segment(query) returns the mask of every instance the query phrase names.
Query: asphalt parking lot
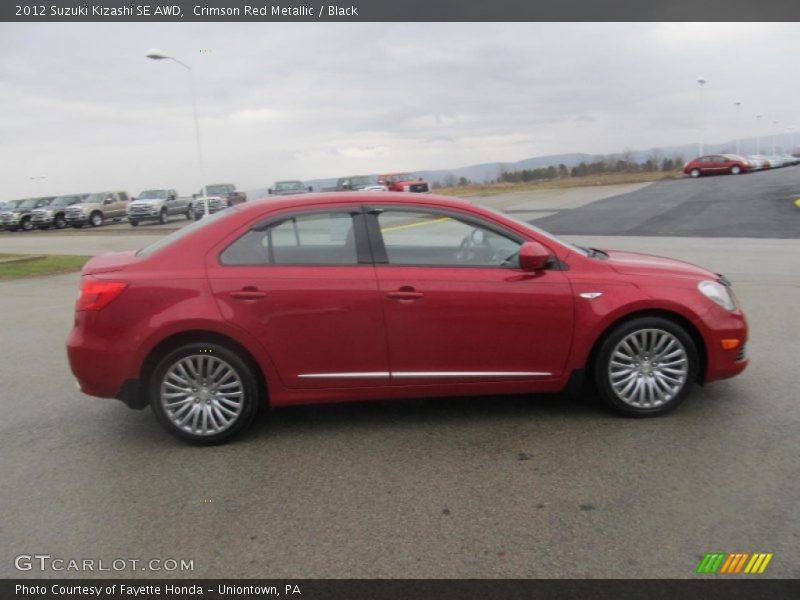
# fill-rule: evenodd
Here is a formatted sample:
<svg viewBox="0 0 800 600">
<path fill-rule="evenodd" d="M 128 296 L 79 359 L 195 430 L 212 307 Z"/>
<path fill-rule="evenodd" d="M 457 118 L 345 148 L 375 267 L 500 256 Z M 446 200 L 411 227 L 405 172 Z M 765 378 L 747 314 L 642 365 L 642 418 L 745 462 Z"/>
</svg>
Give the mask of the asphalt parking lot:
<svg viewBox="0 0 800 600">
<path fill-rule="evenodd" d="M 77 293 L 78 275 L 0 282 L 0 307 L 4 316 L 0 434 L 4 442 L 0 460 L 3 550 L 0 561 L 0 577 L 77 576 L 62 572 L 18 572 L 13 565 L 15 555 L 41 553 L 63 558 L 194 559 L 194 571 L 171 574 L 198 577 L 692 577 L 705 552 L 775 552 L 765 577 L 798 577 L 800 470 L 795 350 L 800 332 L 800 240 L 738 237 L 590 237 L 569 238 L 598 247 L 632 249 L 683 258 L 729 275 L 751 321 L 751 365 L 742 376 L 698 389 L 676 412 L 658 419 L 631 420 L 609 414 L 590 397 L 574 400 L 557 396 L 494 397 L 284 408 L 262 416 L 252 431 L 228 446 L 195 448 L 175 440 L 158 426 L 149 410 L 133 412 L 117 401 L 89 398 L 75 390 L 63 350 Z M 151 236 L 51 235 L 49 244 L 71 251 L 76 239 L 108 249 L 134 248 Z M 97 574 L 160 578 L 165 573 L 121 571 Z M 591 211 L 608 199 L 575 205 L 569 212 Z M 6 251 L 25 236 L 2 236 L 0 251 Z"/>
</svg>

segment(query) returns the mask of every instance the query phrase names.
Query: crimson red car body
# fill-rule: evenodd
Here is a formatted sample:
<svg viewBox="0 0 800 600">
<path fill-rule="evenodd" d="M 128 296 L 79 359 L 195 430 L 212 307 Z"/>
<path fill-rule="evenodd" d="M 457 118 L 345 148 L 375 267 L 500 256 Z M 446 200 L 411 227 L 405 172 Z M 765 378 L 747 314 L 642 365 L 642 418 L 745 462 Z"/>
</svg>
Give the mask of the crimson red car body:
<svg viewBox="0 0 800 600">
<path fill-rule="evenodd" d="M 160 249 L 99 255 L 83 268 L 83 295 L 67 345 L 70 364 L 83 392 L 94 396 L 119 398 L 137 409 L 155 401 L 148 383 L 158 362 L 167 351 L 188 342 L 219 344 L 240 356 L 260 385 L 259 401 L 273 405 L 394 398 L 561 391 L 591 365 L 603 341 L 622 324 L 636 318 L 666 319 L 685 331 L 698 351 L 696 378 L 702 383 L 736 375 L 748 365 L 743 353 L 748 329 L 741 309 L 727 310 L 698 291 L 698 281 L 717 281 L 720 276 L 685 262 L 626 252 L 595 253 L 569 245 L 510 217 L 460 200 L 434 196 L 338 193 L 321 194 L 238 205 L 180 232 Z M 548 267 L 529 271 L 517 266 L 390 265 L 369 236 L 417 235 L 421 221 L 368 230 L 361 226 L 393 209 L 431 211 L 435 218 L 425 222 L 446 228 L 466 223 L 501 233 L 525 249 L 545 248 Z M 247 235 L 261 235 L 262 223 L 288 223 L 290 215 L 337 212 L 351 214 L 359 257 L 359 264 L 225 264 L 221 256 Z M 739 340 L 735 348 L 722 347 L 730 339 Z M 99 309 L 90 308 L 93 301 L 104 305 Z"/>
</svg>

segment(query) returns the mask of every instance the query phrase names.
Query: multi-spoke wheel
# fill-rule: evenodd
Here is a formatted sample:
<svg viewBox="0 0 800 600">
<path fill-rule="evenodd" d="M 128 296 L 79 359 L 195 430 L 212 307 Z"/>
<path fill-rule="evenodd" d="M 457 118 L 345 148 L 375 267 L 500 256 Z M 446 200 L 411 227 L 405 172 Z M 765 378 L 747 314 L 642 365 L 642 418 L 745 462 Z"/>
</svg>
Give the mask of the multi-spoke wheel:
<svg viewBox="0 0 800 600">
<path fill-rule="evenodd" d="M 256 384 L 250 367 L 238 355 L 224 347 L 213 344 L 189 344 L 169 353 L 161 360 L 155 370 L 150 383 L 150 399 L 155 413 L 161 423 L 172 433 L 185 439 L 203 443 L 217 443 L 227 439 L 250 424 L 256 412 L 258 401 Z"/>
<path fill-rule="evenodd" d="M 671 321 L 655 317 L 647 317 L 633 320 L 621 325 L 611 333 L 601 346 L 595 366 L 595 379 L 603 399 L 614 408 L 628 415 L 641 416 L 661 414 L 677 406 L 688 394 L 697 376 L 698 361 L 696 348 L 690 336 L 678 325 Z"/>
</svg>

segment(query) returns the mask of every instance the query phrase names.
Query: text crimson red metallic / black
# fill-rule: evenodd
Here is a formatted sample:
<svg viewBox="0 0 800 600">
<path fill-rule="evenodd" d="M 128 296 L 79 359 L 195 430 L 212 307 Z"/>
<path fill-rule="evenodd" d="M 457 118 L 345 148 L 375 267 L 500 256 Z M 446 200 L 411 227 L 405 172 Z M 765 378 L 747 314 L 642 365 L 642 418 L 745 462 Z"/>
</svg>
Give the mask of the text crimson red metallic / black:
<svg viewBox="0 0 800 600">
<path fill-rule="evenodd" d="M 84 267 L 74 326 L 67 345 L 70 364 L 82 390 L 89 395 L 119 398 L 135 409 L 150 405 L 166 430 L 185 439 L 207 443 L 222 442 L 248 426 L 260 406 L 377 399 L 560 391 L 589 377 L 608 406 L 629 416 L 657 415 L 676 407 L 695 384 L 733 376 L 746 368 L 747 323 L 726 279 L 703 268 L 667 258 L 575 246 L 507 215 L 452 198 L 413 194 L 340 193 L 307 195 L 240 205 L 209 216 L 139 251 L 98 255 Z"/>
</svg>

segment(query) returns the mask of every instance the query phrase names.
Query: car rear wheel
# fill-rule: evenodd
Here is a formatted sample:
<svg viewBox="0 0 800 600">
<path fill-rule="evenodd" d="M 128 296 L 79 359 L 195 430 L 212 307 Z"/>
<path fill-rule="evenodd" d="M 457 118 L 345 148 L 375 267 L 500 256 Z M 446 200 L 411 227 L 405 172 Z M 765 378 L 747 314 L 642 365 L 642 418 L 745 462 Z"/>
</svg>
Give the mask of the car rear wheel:
<svg viewBox="0 0 800 600">
<path fill-rule="evenodd" d="M 168 217 L 167 210 L 163 207 L 159 214 L 159 223 L 164 224 L 168 223 Z"/>
<path fill-rule="evenodd" d="M 29 217 L 24 219 L 20 222 L 20 226 L 22 230 L 27 232 L 33 230 L 34 226 Z"/>
<path fill-rule="evenodd" d="M 694 178 L 696 178 L 700 176 L 701 175 L 701 171 L 699 169 L 695 168 L 690 171 L 690 176 Z"/>
<path fill-rule="evenodd" d="M 658 317 L 645 317 L 631 320 L 615 328 L 600 346 L 594 370 L 595 380 L 602 399 L 616 411 L 629 416 L 653 416 L 662 414 L 676 408 L 690 392 L 698 372 L 698 355 L 694 342 L 684 329 L 670 320 Z"/>
<path fill-rule="evenodd" d="M 135 219 L 129 219 L 129 222 L 131 226 L 136 227 L 139 225 L 139 221 Z"/>
<path fill-rule="evenodd" d="M 93 212 L 90 217 L 90 223 L 92 227 L 98 227 L 103 224 L 104 220 L 102 213 L 98 212 Z"/>
<path fill-rule="evenodd" d="M 740 174 L 742 171 L 741 167 L 737 165 L 734 165 L 731 169 L 731 174 L 736 175 Z"/>
<path fill-rule="evenodd" d="M 158 420 L 171 434 L 190 441 L 203 444 L 216 444 L 227 440 L 250 425 L 256 415 L 258 404 L 258 388 L 252 369 L 239 355 L 222 346 L 215 344 L 191 343 L 172 351 L 162 358 L 154 370 L 149 385 L 151 404 Z"/>
</svg>

